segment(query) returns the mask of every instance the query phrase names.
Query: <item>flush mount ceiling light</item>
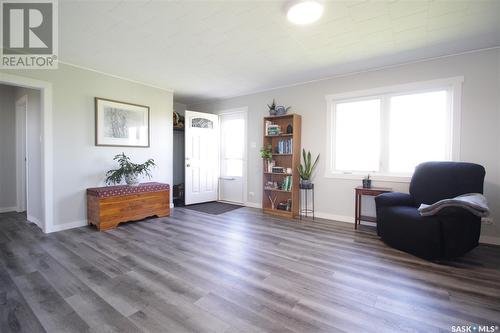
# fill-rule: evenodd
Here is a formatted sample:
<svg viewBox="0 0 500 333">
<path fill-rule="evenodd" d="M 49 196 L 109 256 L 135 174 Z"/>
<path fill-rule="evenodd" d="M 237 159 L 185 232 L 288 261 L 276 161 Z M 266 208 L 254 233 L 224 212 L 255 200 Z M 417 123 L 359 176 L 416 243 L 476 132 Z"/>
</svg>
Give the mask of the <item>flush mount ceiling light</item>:
<svg viewBox="0 0 500 333">
<path fill-rule="evenodd" d="M 287 12 L 287 17 L 289 21 L 295 24 L 303 25 L 312 23 L 318 20 L 321 16 L 323 12 L 323 5 L 322 1 L 314 0 L 301 0 L 299 1 L 294 1 L 289 4 Z"/>
</svg>

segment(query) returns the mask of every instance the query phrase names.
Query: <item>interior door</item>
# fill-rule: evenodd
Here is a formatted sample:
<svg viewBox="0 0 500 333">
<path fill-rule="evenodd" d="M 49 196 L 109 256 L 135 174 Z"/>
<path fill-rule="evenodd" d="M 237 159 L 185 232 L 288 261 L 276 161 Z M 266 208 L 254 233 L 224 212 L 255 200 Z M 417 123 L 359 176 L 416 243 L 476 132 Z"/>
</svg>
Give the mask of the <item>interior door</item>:
<svg viewBox="0 0 500 333">
<path fill-rule="evenodd" d="M 224 113 L 220 115 L 220 157 L 219 200 L 232 202 L 240 204 L 244 204 L 244 190 L 246 163 L 246 116 L 245 112 L 241 111 L 240 112 Z"/>
<path fill-rule="evenodd" d="M 218 200 L 218 176 L 219 172 L 218 168 L 219 154 L 219 120 L 217 115 L 210 114 L 191 111 L 185 111 L 185 205 L 214 201 Z"/>
</svg>

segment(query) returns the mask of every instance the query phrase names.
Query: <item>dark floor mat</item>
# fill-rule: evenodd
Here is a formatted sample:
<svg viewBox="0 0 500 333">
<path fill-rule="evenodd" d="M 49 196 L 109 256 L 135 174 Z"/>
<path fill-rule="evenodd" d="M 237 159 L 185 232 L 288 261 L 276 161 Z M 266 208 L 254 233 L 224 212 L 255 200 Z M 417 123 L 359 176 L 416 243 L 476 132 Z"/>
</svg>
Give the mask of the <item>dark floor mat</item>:
<svg viewBox="0 0 500 333">
<path fill-rule="evenodd" d="M 219 215 L 236 209 L 244 207 L 244 206 L 237 205 L 219 202 L 209 202 L 207 203 L 197 204 L 186 206 L 183 207 L 183 208 L 214 215 Z"/>
</svg>

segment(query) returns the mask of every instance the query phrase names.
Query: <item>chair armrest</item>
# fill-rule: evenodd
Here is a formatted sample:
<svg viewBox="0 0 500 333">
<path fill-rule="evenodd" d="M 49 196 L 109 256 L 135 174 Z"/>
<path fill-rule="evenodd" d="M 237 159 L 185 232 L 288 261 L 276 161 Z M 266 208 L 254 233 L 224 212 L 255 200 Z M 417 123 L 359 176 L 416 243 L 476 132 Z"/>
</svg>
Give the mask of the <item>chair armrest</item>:
<svg viewBox="0 0 500 333">
<path fill-rule="evenodd" d="M 407 206 L 416 207 L 415 203 L 411 195 L 406 193 L 394 192 L 390 192 L 388 193 L 384 193 L 379 195 L 375 197 L 375 201 L 377 206 L 387 206 L 385 207 L 394 206 Z"/>
</svg>

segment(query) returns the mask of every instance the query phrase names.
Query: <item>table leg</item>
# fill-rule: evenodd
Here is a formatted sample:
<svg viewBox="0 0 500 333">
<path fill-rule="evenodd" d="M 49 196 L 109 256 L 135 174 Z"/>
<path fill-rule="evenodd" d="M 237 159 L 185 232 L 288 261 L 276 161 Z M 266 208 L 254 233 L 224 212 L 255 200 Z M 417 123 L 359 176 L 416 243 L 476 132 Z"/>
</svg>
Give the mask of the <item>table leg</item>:
<svg viewBox="0 0 500 333">
<path fill-rule="evenodd" d="M 299 220 L 302 220 L 302 192 L 303 192 L 300 188 L 299 191 L 299 200 L 298 204 L 299 208 Z"/>
<path fill-rule="evenodd" d="M 313 186 L 312 193 L 312 206 L 313 222 L 315 218 L 315 214 L 314 199 L 314 188 Z"/>
<path fill-rule="evenodd" d="M 358 195 L 356 192 L 355 197 L 355 229 L 357 229 L 358 218 L 359 218 L 358 214 L 359 214 L 358 208 L 358 204 L 359 198 L 358 200 Z"/>
</svg>

